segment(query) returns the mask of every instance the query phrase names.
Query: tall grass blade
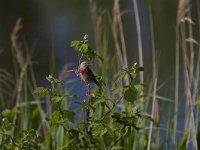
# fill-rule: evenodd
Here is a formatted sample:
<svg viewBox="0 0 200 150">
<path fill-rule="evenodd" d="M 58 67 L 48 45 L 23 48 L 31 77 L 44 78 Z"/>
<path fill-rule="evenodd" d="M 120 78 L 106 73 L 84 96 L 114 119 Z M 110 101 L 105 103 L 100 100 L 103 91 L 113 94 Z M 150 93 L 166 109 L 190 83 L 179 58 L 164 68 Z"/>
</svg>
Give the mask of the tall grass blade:
<svg viewBox="0 0 200 150">
<path fill-rule="evenodd" d="M 139 14 L 137 0 L 133 0 L 134 13 L 136 22 L 137 36 L 138 41 L 138 45 L 139 61 L 139 66 L 144 66 L 143 59 L 143 55 L 142 40 L 142 36 L 140 23 Z M 144 72 L 140 72 L 140 82 L 143 83 L 144 83 Z"/>
</svg>

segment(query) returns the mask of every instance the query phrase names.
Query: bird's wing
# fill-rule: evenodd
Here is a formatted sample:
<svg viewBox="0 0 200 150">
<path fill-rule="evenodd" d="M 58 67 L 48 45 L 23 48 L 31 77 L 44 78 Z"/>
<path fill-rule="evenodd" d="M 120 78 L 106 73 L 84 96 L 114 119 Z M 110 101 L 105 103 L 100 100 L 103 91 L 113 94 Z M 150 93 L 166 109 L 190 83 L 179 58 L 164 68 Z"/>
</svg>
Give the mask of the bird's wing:
<svg viewBox="0 0 200 150">
<path fill-rule="evenodd" d="M 99 86 L 100 85 L 98 81 L 97 82 L 96 78 L 93 73 L 89 67 L 87 67 L 87 73 L 91 82 L 93 82 Z"/>
</svg>

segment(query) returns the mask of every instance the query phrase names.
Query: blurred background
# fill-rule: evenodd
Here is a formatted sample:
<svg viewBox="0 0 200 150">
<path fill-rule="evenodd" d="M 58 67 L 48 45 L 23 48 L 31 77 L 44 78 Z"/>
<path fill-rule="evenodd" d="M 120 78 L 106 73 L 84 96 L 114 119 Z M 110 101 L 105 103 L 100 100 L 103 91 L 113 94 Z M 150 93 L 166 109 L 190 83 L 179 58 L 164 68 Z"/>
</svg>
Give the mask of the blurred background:
<svg viewBox="0 0 200 150">
<path fill-rule="evenodd" d="M 21 43 L 22 51 L 22 55 L 26 58 L 31 53 L 32 70 L 35 76 L 35 81 L 37 86 L 49 86 L 46 77 L 50 74 L 57 76 L 62 74 L 64 79 L 69 78 L 71 82 L 66 81 L 66 88 L 71 90 L 75 94 L 82 95 L 79 97 L 85 97 L 84 83 L 72 73 L 65 75 L 62 72 L 78 66 L 79 55 L 70 47 L 70 41 L 75 40 L 81 40 L 85 34 L 89 34 L 89 43 L 93 49 L 105 59 L 105 63 L 94 62 L 93 68 L 96 74 L 100 74 L 102 70 L 101 65 L 105 66 L 108 72 L 106 82 L 111 82 L 116 70 L 122 67 L 130 67 L 136 62 L 145 68 L 144 74 L 137 80 L 144 83 L 146 87 L 146 92 L 154 93 L 153 86 L 156 78 L 156 89 L 157 100 L 163 99 L 159 101 L 159 110 L 157 110 L 157 116 L 161 111 L 163 115 L 159 117 L 161 126 L 167 124 L 174 126 L 178 126 L 178 130 L 184 130 L 185 112 L 187 105 L 185 105 L 186 98 L 185 93 L 189 90 L 197 94 L 192 98 L 195 99 L 194 103 L 198 100 L 199 92 L 199 79 L 195 79 L 198 75 L 199 59 L 199 47 L 198 43 L 199 35 L 199 4 L 198 0 L 193 0 L 187 1 L 187 7 L 184 0 L 138 0 L 136 4 L 134 0 L 73 0 L 59 0 L 55 1 L 51 0 L 20 0 L 16 1 L 8 0 L 0 0 L 0 68 L 6 70 L 14 80 L 10 87 L 6 87 L 1 81 L 1 89 L 9 88 L 12 92 L 12 88 L 18 80 L 16 73 L 16 66 L 17 60 L 14 59 L 13 44 L 11 38 L 17 21 L 20 17 L 22 26 L 19 38 Z M 181 28 L 179 31 L 180 15 L 182 20 L 185 16 L 192 19 L 188 21 L 193 25 L 185 24 L 185 30 L 186 34 L 185 39 L 192 43 L 185 46 L 191 49 L 192 44 L 192 50 L 187 52 L 187 59 L 190 63 L 184 68 L 184 53 L 181 49 L 181 42 L 177 38 L 181 33 Z M 193 69 L 190 73 L 192 89 L 187 89 L 185 85 L 184 69 L 191 68 L 191 64 Z M 176 111 L 178 119 L 178 125 L 172 125 L 174 117 L 172 117 Z M 147 106 L 147 110 L 151 113 L 152 102 Z M 2 103 L 0 109 L 8 105 Z M 182 11 L 181 6 L 188 12 Z M 176 103 L 175 99 L 178 99 L 180 103 Z M 122 55 L 120 59 L 119 51 Z M 195 87 L 195 82 L 197 82 L 197 87 Z M 8 97 L 10 93 L 5 93 Z M 183 135 L 179 135 L 179 140 Z M 117 66 L 113 67 L 116 62 Z M 178 91 L 176 88 L 178 83 Z M 177 54 L 177 49 L 180 50 Z M 14 101 L 15 97 L 12 95 Z"/>
<path fill-rule="evenodd" d="M 0 56 L 1 63 L 1 67 L 5 67 L 11 71 L 12 66 L 11 55 L 11 45 L 10 36 L 17 19 L 22 17 L 23 29 L 23 39 L 26 43 L 28 49 L 34 49 L 32 60 L 38 63 L 38 65 L 34 65 L 37 73 L 37 77 L 42 76 L 43 79 L 48 74 L 48 70 L 50 65 L 49 62 L 52 50 L 55 52 L 56 62 L 58 66 L 57 71 L 59 71 L 65 63 L 77 63 L 77 55 L 70 47 L 70 40 L 81 39 L 84 34 L 88 34 L 90 43 L 95 50 L 94 25 L 92 20 L 93 14 L 92 15 L 89 1 L 82 1 L 78 0 L 70 1 L 65 0 L 55 1 L 43 1 L 43 2 L 35 0 L 25 1 L 22 0 L 14 2 L 9 0 L 5 1 L 1 0 L 0 26 L 0 46 L 3 52 Z M 172 77 L 174 69 L 175 35 L 176 19 L 177 5 L 178 1 L 159 0 L 151 1 L 155 33 L 156 49 L 160 58 L 159 62 L 162 69 L 160 68 L 161 80 Z M 120 10 L 122 13 L 122 20 L 127 53 L 128 53 L 128 59 L 129 65 L 137 60 L 137 37 L 134 13 L 133 2 L 130 0 L 125 1 L 120 1 Z M 152 73 L 148 73 L 151 69 L 151 46 L 151 39 L 149 18 L 148 1 L 144 0 L 138 1 L 138 7 L 140 16 L 142 36 L 144 63 L 147 70 L 146 78 L 150 77 Z M 112 0 L 110 1 L 100 1 L 98 4 L 102 12 L 105 11 L 112 12 L 113 2 Z"/>
<path fill-rule="evenodd" d="M 26 43 L 26 51 L 33 51 L 32 61 L 35 63 L 33 66 L 37 81 L 39 85 L 46 82 L 45 77 L 49 74 L 52 58 L 52 52 L 54 56 L 56 64 L 56 71 L 57 73 L 61 72 L 63 66 L 68 63 L 77 67 L 78 57 L 77 55 L 70 46 L 70 41 L 75 40 L 81 40 L 85 33 L 89 35 L 89 41 L 93 49 L 96 49 L 95 37 L 97 28 L 94 22 L 94 18 L 101 14 L 103 16 L 98 20 L 103 24 L 100 30 L 108 30 L 108 35 L 109 51 L 116 52 L 112 38 L 112 34 L 109 28 L 109 22 L 106 22 L 107 16 L 112 17 L 114 1 L 98 1 L 98 14 L 94 14 L 92 7 L 92 2 L 76 0 L 72 1 L 63 0 L 57 1 L 43 1 L 43 2 L 35 0 L 25 1 L 22 0 L 14 2 L 9 0 L 5 1 L 1 0 L 0 27 L 0 46 L 2 53 L 0 56 L 0 67 L 6 68 L 10 72 L 14 71 L 11 50 L 11 42 L 10 37 L 14 26 L 18 18 L 22 18 L 23 29 L 22 30 L 22 38 L 24 43 Z M 150 2 L 143 0 L 138 1 L 138 8 L 140 20 L 143 56 L 145 71 L 145 82 L 149 85 L 152 75 L 152 54 L 151 39 L 149 13 L 149 3 L 151 3 L 152 9 L 153 22 L 155 33 L 155 46 L 156 54 L 159 58 L 159 84 L 163 83 L 166 80 L 168 80 L 168 86 L 173 87 L 173 83 L 175 67 L 175 38 L 176 16 L 178 1 L 159 0 Z M 138 52 L 137 31 L 135 18 L 133 1 L 129 0 L 124 1 L 119 1 L 122 22 L 127 56 L 129 67 L 138 60 Z M 167 96 L 175 89 L 166 87 L 163 91 Z"/>
</svg>

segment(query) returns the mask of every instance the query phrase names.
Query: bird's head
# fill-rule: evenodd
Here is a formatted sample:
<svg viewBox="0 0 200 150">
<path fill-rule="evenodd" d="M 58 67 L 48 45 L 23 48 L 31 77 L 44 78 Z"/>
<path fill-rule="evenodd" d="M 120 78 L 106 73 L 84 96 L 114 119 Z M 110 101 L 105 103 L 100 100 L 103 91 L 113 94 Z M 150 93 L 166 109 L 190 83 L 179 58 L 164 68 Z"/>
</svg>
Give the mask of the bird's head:
<svg viewBox="0 0 200 150">
<path fill-rule="evenodd" d="M 87 68 L 88 64 L 89 65 L 87 61 L 83 61 L 80 65 L 80 69 L 84 69 L 83 70 Z"/>
</svg>

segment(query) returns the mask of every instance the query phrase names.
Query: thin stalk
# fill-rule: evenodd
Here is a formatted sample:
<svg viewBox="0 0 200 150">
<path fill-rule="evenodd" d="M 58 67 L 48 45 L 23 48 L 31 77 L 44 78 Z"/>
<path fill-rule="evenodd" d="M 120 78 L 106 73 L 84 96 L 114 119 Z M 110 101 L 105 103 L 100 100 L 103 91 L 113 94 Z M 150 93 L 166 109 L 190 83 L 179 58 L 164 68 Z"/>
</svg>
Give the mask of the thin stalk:
<svg viewBox="0 0 200 150">
<path fill-rule="evenodd" d="M 199 80 L 200 72 L 200 19 L 198 21 L 199 36 L 198 45 L 199 43 L 198 48 L 198 56 L 197 60 L 198 58 L 197 63 L 196 76 L 194 84 L 194 92 L 195 92 L 193 96 L 193 99 L 195 99 L 199 96 L 198 93 L 198 87 L 200 79 Z M 200 3 L 199 0 L 196 0 L 197 6 L 196 4 L 197 8 L 197 17 L 200 18 Z M 196 119 L 196 126 L 198 129 L 199 125 L 199 121 L 197 117 Z M 197 109 L 196 113 L 196 117 L 200 116 L 199 115 L 199 109 Z"/>
<path fill-rule="evenodd" d="M 190 54 L 189 52 L 190 56 L 189 71 L 190 78 L 191 84 L 190 83 L 190 88 L 192 88 L 193 75 L 194 65 L 194 51 L 193 42 L 189 42 L 189 48 Z M 189 38 L 193 38 L 192 24 L 190 23 L 188 23 L 189 27 Z M 188 11 L 188 17 L 191 18 L 191 11 Z M 188 4 L 189 6 L 189 1 Z"/>
<path fill-rule="evenodd" d="M 111 28 L 113 36 L 114 41 L 117 54 L 118 64 L 119 62 L 119 67 L 122 67 L 124 64 L 123 57 L 123 53 L 122 53 L 120 45 L 118 39 L 118 31 L 119 33 L 118 24 L 118 17 L 120 14 L 118 13 L 120 13 L 118 9 L 117 10 L 117 6 L 114 2 L 113 8 L 113 12 L 112 10 L 113 16 L 111 24 Z"/>
<path fill-rule="evenodd" d="M 200 83 L 200 19 L 198 19 L 198 27 L 199 31 L 198 29 L 199 33 L 198 46 L 198 54 L 196 72 L 196 76 L 194 84 L 194 90 L 195 94 L 194 92 L 195 96 L 194 94 L 193 99 L 197 99 L 198 96 L 199 98 L 198 90 L 198 86 Z M 197 8 L 197 18 L 200 18 L 200 4 L 199 0 L 196 0 L 197 6 L 196 4 Z M 199 115 L 199 109 L 197 109 L 196 116 L 196 127 L 198 131 L 199 123 L 199 119 L 197 118 Z M 199 147 L 199 144 L 198 145 Z"/>
<path fill-rule="evenodd" d="M 133 4 L 135 17 L 136 23 L 137 32 L 138 44 L 139 60 L 139 66 L 144 66 L 143 63 L 143 59 L 142 44 L 142 38 L 141 29 L 139 15 L 137 4 L 137 0 L 133 0 Z M 140 82 L 143 83 L 144 83 L 144 72 L 141 71 L 140 74 Z"/>
<path fill-rule="evenodd" d="M 43 132 L 46 133 L 46 132 L 49 128 L 49 124 L 45 124 L 44 122 L 46 121 L 46 115 L 43 109 L 42 108 L 41 103 L 37 103 L 37 101 L 40 101 L 40 99 L 37 95 L 33 94 L 33 97 L 36 103 L 34 104 L 36 104 L 39 111 L 40 112 L 41 120 L 43 127 L 42 125 L 43 129 Z M 29 83 L 30 92 L 31 91 L 35 91 L 33 90 L 37 88 L 37 86 L 36 81 L 34 73 L 34 72 L 31 64 L 29 67 L 30 74 L 30 78 L 32 82 L 32 84 Z"/>
<path fill-rule="evenodd" d="M 151 109 L 152 113 L 151 111 L 151 117 L 154 118 L 156 102 L 156 90 L 155 90 L 157 86 L 157 78 L 155 78 L 154 86 L 153 89 L 154 89 L 153 93 L 153 97 L 152 110 Z M 153 123 L 151 120 L 149 130 L 148 142 L 147 146 L 147 150 L 150 150 L 151 146 L 151 140 L 153 129 Z"/>
<path fill-rule="evenodd" d="M 190 106 L 192 111 L 191 113 L 191 117 L 192 121 L 190 122 L 192 137 L 192 141 L 195 149 L 198 149 L 198 147 L 196 135 L 197 131 L 196 133 L 195 120 L 193 108 L 193 103 L 194 103 L 197 101 L 194 99 L 193 98 L 195 94 L 195 92 L 193 88 L 194 88 L 193 86 L 193 82 L 197 82 L 195 81 L 194 70 L 194 48 L 193 44 L 194 44 L 193 42 L 189 42 L 190 58 L 189 72 L 190 76 L 190 89 L 191 93 Z M 193 35 L 192 24 L 191 22 L 187 23 L 189 24 L 189 38 L 193 39 Z M 189 10 L 188 12 L 188 16 L 191 20 L 192 19 L 191 14 L 191 10 Z M 189 2 L 188 0 L 188 4 L 189 6 Z"/>
<path fill-rule="evenodd" d="M 128 62 L 127 57 L 126 46 L 124 36 L 123 26 L 121 16 L 122 13 L 120 11 L 119 0 L 115 0 L 114 5 L 114 6 L 116 13 L 117 23 L 119 32 L 121 47 L 122 56 L 123 60 L 123 65 L 126 69 L 128 66 Z M 130 81 L 129 82 L 129 78 L 127 74 L 124 78 L 125 84 L 128 85 Z"/>
<path fill-rule="evenodd" d="M 179 53 L 179 26 L 177 22 L 176 31 L 176 48 L 175 63 L 176 63 L 175 66 L 175 98 L 174 103 L 175 101 L 174 106 L 174 117 L 173 132 L 174 130 L 172 140 L 173 140 L 173 144 L 176 145 L 177 140 L 176 139 L 177 128 L 178 118 L 178 106 L 179 102 L 178 104 L 179 94 L 179 56 L 180 58 Z"/>
<path fill-rule="evenodd" d="M 185 41 L 186 38 L 185 37 L 186 33 L 185 28 L 185 23 L 181 24 L 181 31 L 182 41 L 183 55 L 184 73 L 184 83 L 186 98 L 186 106 L 185 115 L 186 113 L 185 120 L 185 130 L 189 130 L 191 131 L 190 133 L 192 140 L 194 148 L 194 149 L 198 149 L 197 146 L 196 135 L 196 131 L 194 118 L 193 109 L 192 96 L 190 76 L 190 71 L 188 67 L 187 66 L 189 62 L 188 58 L 187 57 L 187 53 L 186 51 L 187 49 Z"/>
<path fill-rule="evenodd" d="M 152 14 L 151 1 L 148 1 L 149 11 L 150 28 L 151 34 L 152 53 L 152 80 L 154 85 L 153 86 L 153 94 L 152 111 L 151 109 L 152 113 L 152 117 L 155 118 L 155 113 L 159 114 L 158 113 L 158 101 L 156 100 L 157 94 L 156 95 L 157 87 L 157 80 L 156 75 L 157 77 L 156 73 L 158 69 L 156 63 L 156 53 L 155 49 L 154 32 L 153 16 Z M 150 149 L 151 142 L 151 138 L 153 130 L 153 122 L 150 123 L 150 128 L 149 133 L 147 149 Z M 156 138 L 157 136 L 156 142 L 157 148 L 159 144 L 159 131 L 157 131 L 157 135 Z M 158 120 L 158 115 L 156 115 L 156 120 Z"/>
<path fill-rule="evenodd" d="M 92 20 L 94 33 L 95 43 L 97 53 L 100 54 L 101 50 L 101 44 L 102 28 L 102 16 L 100 15 L 99 14 L 96 0 L 89 0 L 90 6 L 90 12 Z"/>
<path fill-rule="evenodd" d="M 179 30 L 180 24 L 185 16 L 186 12 L 187 12 L 189 7 L 188 6 L 187 0 L 179 0 L 178 5 L 177 13 L 176 34 L 176 47 L 175 64 L 176 62 L 175 69 L 175 94 L 174 115 L 174 122 L 173 126 L 174 130 L 173 134 L 172 139 L 173 144 L 176 145 L 177 139 L 176 140 L 176 135 L 178 119 L 178 107 L 179 91 L 179 57 L 180 59 L 179 52 L 180 36 L 180 32 Z M 185 43 L 182 43 L 183 50 L 185 47 Z"/>
<path fill-rule="evenodd" d="M 128 67 L 128 62 L 127 57 L 126 46 L 124 36 L 123 26 L 121 16 L 120 8 L 119 4 L 119 0 L 115 0 L 116 5 L 116 9 L 117 8 L 119 13 L 118 14 L 117 19 L 118 17 L 118 21 L 120 36 L 121 43 L 123 58 L 125 67 Z"/>
<path fill-rule="evenodd" d="M 86 83 L 86 87 L 88 99 L 88 103 L 89 102 L 89 98 L 91 94 L 90 84 Z M 90 116 L 90 112 L 89 108 L 86 108 L 86 120 L 89 120 Z"/>
</svg>

